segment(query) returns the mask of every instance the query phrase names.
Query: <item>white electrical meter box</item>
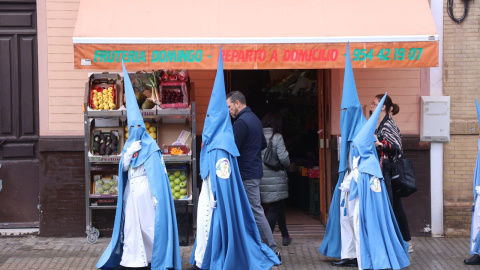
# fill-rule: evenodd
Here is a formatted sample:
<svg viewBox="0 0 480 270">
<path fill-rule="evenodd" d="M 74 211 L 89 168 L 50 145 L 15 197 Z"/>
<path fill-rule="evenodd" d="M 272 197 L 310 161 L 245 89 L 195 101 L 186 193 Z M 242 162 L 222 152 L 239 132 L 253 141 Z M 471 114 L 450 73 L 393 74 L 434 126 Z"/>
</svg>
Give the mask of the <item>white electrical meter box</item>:
<svg viewBox="0 0 480 270">
<path fill-rule="evenodd" d="M 450 96 L 421 96 L 421 105 L 420 136 L 420 141 L 431 142 L 450 142 Z"/>
</svg>

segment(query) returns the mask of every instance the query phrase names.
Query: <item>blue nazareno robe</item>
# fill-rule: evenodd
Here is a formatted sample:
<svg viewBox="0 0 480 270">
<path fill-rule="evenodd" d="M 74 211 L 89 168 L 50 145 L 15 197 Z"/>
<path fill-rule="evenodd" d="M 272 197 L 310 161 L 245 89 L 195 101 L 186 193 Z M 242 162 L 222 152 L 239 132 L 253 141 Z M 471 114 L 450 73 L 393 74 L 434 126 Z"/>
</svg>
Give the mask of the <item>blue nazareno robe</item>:
<svg viewBox="0 0 480 270">
<path fill-rule="evenodd" d="M 372 137 L 374 133 L 378 118 L 386 96 L 384 96 L 370 118 L 352 142 L 352 155 L 354 159 L 359 157 L 358 166 L 359 175 L 355 181 L 351 180 L 350 191 L 351 189 L 350 200 L 358 196 L 359 200 L 359 230 L 360 244 L 361 268 L 366 269 L 400 269 L 409 266 L 408 243 L 404 241 L 392 210 L 380 166 L 377 158 L 376 151 Z"/>
<path fill-rule="evenodd" d="M 131 159 L 130 166 L 137 167 L 143 164 L 145 169 L 152 194 L 158 202 L 155 211 L 155 218 L 154 237 L 151 266 L 151 270 L 182 269 L 175 209 L 165 165 L 160 148 L 155 140 L 146 132 L 145 125 L 137 104 L 132 85 L 125 67 L 122 62 L 123 68 L 126 100 L 127 104 L 127 117 L 130 135 L 124 146 L 122 153 L 122 157 L 119 163 L 118 182 L 118 198 L 115 219 L 111 241 L 97 263 L 96 267 L 102 269 L 112 269 L 119 265 L 121 261 L 123 249 L 123 238 L 124 215 L 123 202 L 125 189 L 128 179 L 128 172 L 123 172 L 123 165 L 124 153 L 134 141 L 142 140 L 142 147 L 137 156 Z"/>
<path fill-rule="evenodd" d="M 476 220 L 474 216 L 475 214 L 479 215 L 478 210 L 474 210 L 472 214 L 471 234 L 470 247 L 470 254 L 474 255 L 480 253 L 480 230 L 474 229 L 480 225 L 478 224 L 474 224 Z M 474 209 L 477 209 L 479 202 L 480 204 L 479 197 L 476 192 L 476 187 L 480 185 L 480 136 L 477 143 L 478 154 L 477 155 L 476 165 L 474 173 L 473 189 L 474 201 Z M 477 116 L 480 123 L 480 107 L 476 99 L 475 100 L 477 111 Z"/>
<path fill-rule="evenodd" d="M 250 269 L 252 270 L 269 269 L 275 264 L 281 264 L 273 251 L 261 241 L 257 226 L 242 182 L 236 158 L 226 151 L 221 149 L 213 149 L 206 154 L 203 158 L 209 159 L 208 166 L 210 174 L 210 180 L 213 197 L 217 203 L 212 215 L 210 232 L 206 249 L 202 264 L 202 269 Z M 217 171 L 221 169 L 217 164 L 229 164 L 231 171 L 229 178 L 225 179 L 218 176 Z M 190 263 L 195 264 L 195 243 L 191 258 Z"/>
<path fill-rule="evenodd" d="M 343 182 L 347 170 L 348 156 L 352 141 L 366 122 L 365 116 L 363 115 L 362 106 L 359 100 L 350 59 L 349 44 L 347 44 L 347 51 L 342 99 L 341 105 L 340 120 L 341 141 L 339 167 L 339 177 L 333 193 L 329 210 L 329 215 L 326 226 L 325 234 L 319 249 L 320 253 L 325 256 L 334 257 L 341 257 L 341 250 L 340 205 L 341 191 L 339 188 Z"/>
<path fill-rule="evenodd" d="M 256 270 L 269 269 L 275 264 L 280 264 L 278 258 L 272 250 L 262 242 L 242 181 L 237 161 L 239 153 L 235 143 L 232 126 L 226 100 L 223 70 L 222 52 L 220 48 L 217 72 L 213 89 L 206 115 L 202 137 L 203 145 L 200 156 L 200 173 L 203 180 L 210 176 L 211 187 L 216 206 L 213 210 L 210 231 L 206 248 L 201 267 L 205 269 L 225 270 L 236 269 L 247 269 Z M 196 241 L 189 262 L 195 265 L 195 257 Z"/>
</svg>

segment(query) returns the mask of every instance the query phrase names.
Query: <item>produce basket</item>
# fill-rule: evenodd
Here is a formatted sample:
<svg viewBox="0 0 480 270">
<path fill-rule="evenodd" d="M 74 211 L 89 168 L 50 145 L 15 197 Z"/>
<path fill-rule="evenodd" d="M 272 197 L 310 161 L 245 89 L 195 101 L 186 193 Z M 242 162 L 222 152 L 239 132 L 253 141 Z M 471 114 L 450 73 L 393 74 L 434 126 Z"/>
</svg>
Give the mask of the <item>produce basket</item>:
<svg viewBox="0 0 480 270">
<path fill-rule="evenodd" d="M 184 109 L 188 107 L 188 94 L 186 82 L 182 81 L 171 81 L 167 82 L 161 82 L 160 85 L 161 109 Z"/>
<path fill-rule="evenodd" d="M 119 162 L 121 157 L 121 153 L 123 148 L 124 142 L 124 133 L 122 127 L 95 127 L 91 129 L 89 148 L 89 161 L 94 162 Z"/>
<path fill-rule="evenodd" d="M 187 199 L 191 192 L 191 188 L 188 182 L 189 176 L 188 178 L 187 168 L 184 166 L 167 166 L 167 172 L 171 188 L 172 196 L 173 194 L 173 199 Z"/>
<path fill-rule="evenodd" d="M 89 76 L 89 80 L 86 84 L 87 102 L 87 111 L 88 115 L 101 117 L 102 116 L 118 116 L 122 115 L 124 110 L 123 103 L 123 79 L 117 74 L 102 73 L 100 74 L 94 73 Z"/>
<path fill-rule="evenodd" d="M 164 145 L 163 148 L 163 154 L 166 155 L 185 155 L 189 154 L 189 147 L 185 145 Z"/>
<path fill-rule="evenodd" d="M 118 175 L 93 175 L 93 179 L 92 179 L 89 197 L 91 207 L 92 206 L 111 206 L 116 205 L 117 201 L 118 193 Z"/>
</svg>

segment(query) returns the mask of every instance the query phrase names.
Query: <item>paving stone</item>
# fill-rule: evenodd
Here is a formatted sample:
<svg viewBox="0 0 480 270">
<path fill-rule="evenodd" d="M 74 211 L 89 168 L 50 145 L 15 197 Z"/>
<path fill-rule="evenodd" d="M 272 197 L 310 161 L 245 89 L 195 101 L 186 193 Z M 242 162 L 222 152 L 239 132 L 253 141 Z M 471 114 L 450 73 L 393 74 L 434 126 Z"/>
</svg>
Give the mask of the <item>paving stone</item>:
<svg viewBox="0 0 480 270">
<path fill-rule="evenodd" d="M 88 244 L 85 238 L 46 238 L 35 236 L 19 236 L 9 237 L 1 236 L 0 241 L 0 270 L 10 270 L 27 269 L 32 270 L 55 269 L 68 269 L 74 270 L 95 269 L 96 263 L 111 239 L 100 237 L 96 244 Z M 411 264 L 407 269 L 413 269 L 424 270 L 479 269 L 479 266 L 465 266 L 462 261 L 470 256 L 468 250 L 469 238 L 446 238 L 414 237 L 412 240 L 415 252 L 411 254 Z M 338 259 L 323 256 L 317 251 L 321 241 L 321 237 L 313 237 L 303 236 L 294 238 L 289 246 L 278 245 L 282 256 L 282 265 L 273 267 L 272 270 L 304 270 L 333 269 L 338 270 L 355 268 L 348 267 L 344 268 L 331 266 L 330 262 Z M 193 243 L 189 246 L 181 246 L 182 264 L 183 269 L 190 267 L 188 262 L 193 248 Z M 275 239 L 277 243 L 281 243 L 281 237 L 276 234 Z"/>
</svg>

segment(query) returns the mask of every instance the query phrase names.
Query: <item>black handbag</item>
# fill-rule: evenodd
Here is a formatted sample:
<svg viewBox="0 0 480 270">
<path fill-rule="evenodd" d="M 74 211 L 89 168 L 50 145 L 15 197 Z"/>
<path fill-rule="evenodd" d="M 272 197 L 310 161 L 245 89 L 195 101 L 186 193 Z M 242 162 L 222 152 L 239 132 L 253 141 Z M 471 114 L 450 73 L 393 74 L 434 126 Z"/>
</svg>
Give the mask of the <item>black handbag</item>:
<svg viewBox="0 0 480 270">
<path fill-rule="evenodd" d="M 275 171 L 279 171 L 283 167 L 280 162 L 277 155 L 276 151 L 274 151 L 272 141 L 274 134 L 272 134 L 272 136 L 269 141 L 263 158 L 263 162 L 265 166 Z"/>
<path fill-rule="evenodd" d="M 394 160 L 391 172 L 392 192 L 403 197 L 407 197 L 416 192 L 417 191 L 415 174 L 413 166 L 411 159 L 405 158 L 404 159 L 403 155 Z"/>
</svg>

